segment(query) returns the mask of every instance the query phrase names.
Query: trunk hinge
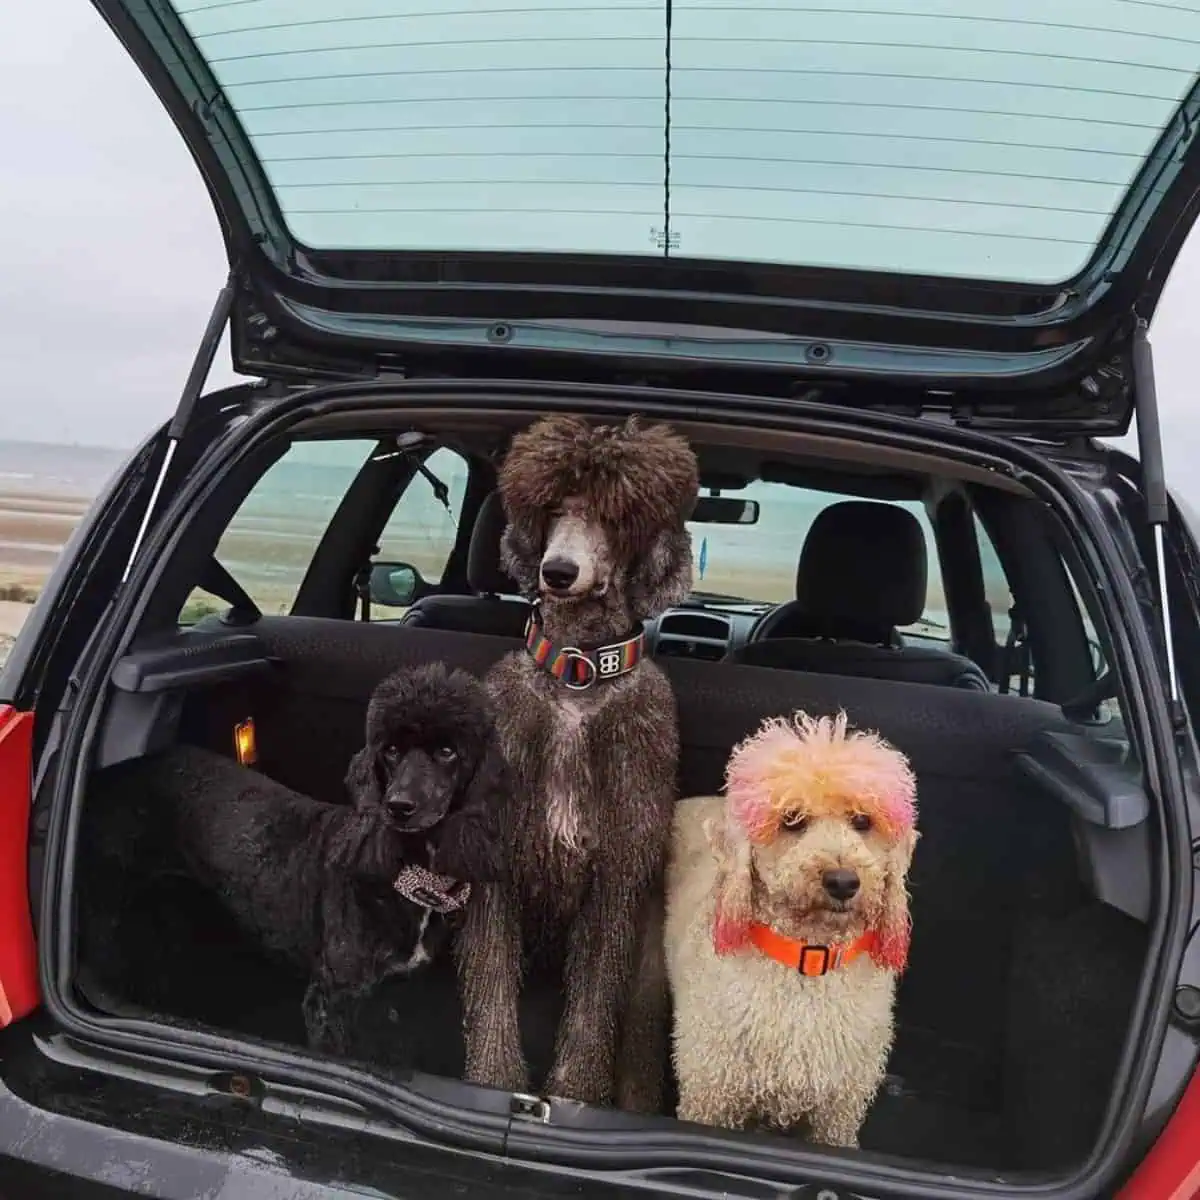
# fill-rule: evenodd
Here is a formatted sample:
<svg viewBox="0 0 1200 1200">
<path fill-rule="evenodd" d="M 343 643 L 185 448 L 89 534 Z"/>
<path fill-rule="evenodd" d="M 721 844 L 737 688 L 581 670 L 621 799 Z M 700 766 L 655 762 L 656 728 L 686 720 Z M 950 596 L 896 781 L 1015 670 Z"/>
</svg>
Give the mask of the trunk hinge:
<svg viewBox="0 0 1200 1200">
<path fill-rule="evenodd" d="M 1172 721 L 1178 726 L 1181 717 L 1177 671 L 1173 644 L 1167 583 L 1165 542 L 1169 513 L 1169 501 L 1165 478 L 1160 421 L 1152 354 L 1147 322 L 1139 317 L 1134 330 L 1132 352 L 1137 433 L 1142 470 L 1142 484 L 1146 507 L 1146 519 L 1152 530 L 1158 580 L 1158 598 L 1166 660 Z"/>
<path fill-rule="evenodd" d="M 121 579 L 122 584 L 126 582 L 154 515 L 165 480 L 178 446 L 187 432 L 195 406 L 205 384 L 223 334 L 231 316 L 235 294 L 234 277 L 232 271 L 217 297 L 173 416 L 167 430 L 167 444 L 165 453 Z"/>
</svg>

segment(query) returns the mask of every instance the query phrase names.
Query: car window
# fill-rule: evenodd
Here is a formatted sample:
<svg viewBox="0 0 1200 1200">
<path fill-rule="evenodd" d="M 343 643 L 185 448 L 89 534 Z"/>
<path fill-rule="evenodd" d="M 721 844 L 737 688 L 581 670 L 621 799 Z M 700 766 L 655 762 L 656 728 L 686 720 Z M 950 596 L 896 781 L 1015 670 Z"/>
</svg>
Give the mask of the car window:
<svg viewBox="0 0 1200 1200">
<path fill-rule="evenodd" d="M 267 174 L 289 231 L 305 246 L 380 250 L 663 255 L 1059 284 L 1073 278 L 1089 260 L 1136 175 L 1196 82 L 1196 17 L 1192 3 L 1139 0 L 1120 5 L 1080 0 L 1037 8 L 1009 0 L 869 5 L 758 4 L 747 10 L 749 29 L 730 21 L 736 6 L 655 2 L 602 5 L 543 0 L 534 5 L 356 5 L 340 20 L 327 0 L 289 0 L 257 6 L 238 0 L 189 0 L 177 8 Z"/>
<path fill-rule="evenodd" d="M 757 501 L 759 506 L 758 520 L 752 524 L 687 523 L 693 545 L 693 594 L 712 603 L 731 602 L 770 605 L 795 599 L 796 571 L 804 540 L 818 514 L 830 505 L 847 500 L 845 495 L 773 483 L 757 482 L 743 489 L 721 491 L 723 497 Z M 917 623 L 900 629 L 904 633 L 949 642 L 950 630 L 933 530 L 923 504 L 918 501 L 894 502 L 917 518 L 925 535 L 928 565 L 928 585 L 925 611 Z"/>
<path fill-rule="evenodd" d="M 259 480 L 247 495 L 224 532 L 215 551 L 216 560 L 229 572 L 265 615 L 289 613 L 318 545 L 342 498 L 377 444 L 372 438 L 296 442 Z M 228 602 L 196 588 L 180 611 L 180 624 L 191 624 L 205 616 L 228 608 Z"/>
<path fill-rule="evenodd" d="M 999 645 L 1004 645 L 1010 633 L 1013 599 L 1008 580 L 997 551 L 983 524 L 976 515 L 974 521 L 982 573 L 985 599 L 990 608 L 995 635 Z"/>
<path fill-rule="evenodd" d="M 440 447 L 423 461 L 424 470 L 416 473 L 399 498 L 378 540 L 379 549 L 374 561 L 409 565 L 416 568 L 424 582 L 435 585 L 439 583 L 457 538 L 469 473 L 468 463 L 462 455 L 446 447 Z M 396 617 L 395 609 L 385 614 L 391 618 Z"/>
</svg>

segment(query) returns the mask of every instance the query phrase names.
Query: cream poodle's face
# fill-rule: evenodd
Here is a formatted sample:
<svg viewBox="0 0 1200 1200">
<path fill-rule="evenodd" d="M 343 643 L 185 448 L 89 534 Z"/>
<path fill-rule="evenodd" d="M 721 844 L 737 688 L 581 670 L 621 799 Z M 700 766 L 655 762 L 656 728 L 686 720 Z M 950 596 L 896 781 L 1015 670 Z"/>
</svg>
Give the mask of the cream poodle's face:
<svg viewBox="0 0 1200 1200">
<path fill-rule="evenodd" d="M 614 571 L 614 557 L 610 541 L 603 527 L 589 517 L 584 500 L 577 498 L 568 498 L 550 516 L 545 545 L 540 562 L 538 585 L 540 594 L 545 598 L 569 600 L 603 596 L 609 590 Z"/>
<path fill-rule="evenodd" d="M 816 718 L 800 711 L 789 718 L 770 718 L 734 750 L 726 771 L 727 808 L 723 819 L 710 821 L 706 829 L 718 863 L 713 932 L 714 949 L 721 955 L 744 947 L 754 923 L 765 925 L 785 936 L 812 942 L 845 941 L 866 933 L 874 935 L 872 958 L 885 969 L 902 970 L 907 959 L 910 929 L 906 880 L 917 838 L 915 778 L 906 758 L 877 734 L 850 730 L 846 713 Z"/>
<path fill-rule="evenodd" d="M 774 839 L 767 844 L 749 847 L 753 919 L 793 938 L 819 942 L 849 940 L 879 925 L 883 917 L 890 876 L 897 867 L 903 873 L 904 865 L 896 860 L 896 847 L 864 812 L 849 811 L 833 815 L 810 816 L 800 811 L 786 817 Z"/>
</svg>

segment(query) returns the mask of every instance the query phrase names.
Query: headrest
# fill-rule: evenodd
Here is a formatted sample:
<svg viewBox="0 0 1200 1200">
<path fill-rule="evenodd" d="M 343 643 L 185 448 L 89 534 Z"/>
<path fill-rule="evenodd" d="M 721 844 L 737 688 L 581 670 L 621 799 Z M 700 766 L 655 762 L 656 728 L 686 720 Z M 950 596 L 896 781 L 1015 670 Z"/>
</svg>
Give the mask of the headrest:
<svg viewBox="0 0 1200 1200">
<path fill-rule="evenodd" d="M 473 591 L 480 594 L 501 594 L 520 595 L 520 588 L 503 571 L 500 564 L 500 542 L 507 523 L 499 493 L 493 490 L 484 500 L 479 509 L 468 550 L 467 569 L 468 584 Z"/>
<path fill-rule="evenodd" d="M 835 625 L 840 623 L 884 629 L 909 625 L 922 617 L 927 595 L 927 553 L 924 533 L 917 519 L 905 509 L 886 503 L 854 500 L 836 503 L 823 510 L 815 519 L 804 542 L 797 571 L 796 590 L 797 605 L 806 616 Z"/>
</svg>

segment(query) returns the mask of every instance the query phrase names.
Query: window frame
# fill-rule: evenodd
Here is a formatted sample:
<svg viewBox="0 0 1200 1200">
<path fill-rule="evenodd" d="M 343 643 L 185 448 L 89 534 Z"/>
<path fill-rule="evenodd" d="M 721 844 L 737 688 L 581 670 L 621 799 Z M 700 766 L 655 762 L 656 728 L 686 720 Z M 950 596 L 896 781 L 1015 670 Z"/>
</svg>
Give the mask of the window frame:
<svg viewBox="0 0 1200 1200">
<path fill-rule="evenodd" d="M 471 534 L 480 504 L 488 490 L 484 463 L 461 446 L 432 432 L 412 456 L 380 453 L 395 449 L 395 437 L 366 429 L 360 433 L 331 436 L 290 436 L 272 444 L 237 466 L 237 473 L 202 514 L 203 524 L 178 561 L 179 574 L 171 576 L 183 589 L 179 596 L 174 588 L 153 598 L 153 621 L 179 627 L 179 616 L 190 597 L 197 591 L 205 562 L 216 553 L 218 545 L 247 500 L 269 471 L 298 444 L 360 441 L 375 444 L 350 481 L 318 539 L 287 615 L 349 619 L 356 615 L 354 576 L 369 555 L 399 500 L 418 475 L 417 465 L 443 445 L 462 456 L 467 463 L 468 479 L 456 537 L 439 586 L 428 591 L 467 591 L 466 564 Z"/>
<path fill-rule="evenodd" d="M 368 459 L 332 517 L 315 552 L 292 609 L 293 615 L 355 619 L 358 613 L 354 582 L 358 570 L 374 558 L 373 551 L 396 506 L 419 475 L 418 467 L 441 447 L 449 448 L 466 460 L 468 476 L 456 537 L 439 582 L 421 594 L 469 594 L 466 567 L 471 536 L 482 497 L 479 493 L 480 460 L 452 440 L 430 433 L 428 441 L 408 456 L 374 457 L 379 450 L 394 449 L 394 437 L 379 437 L 377 450 Z"/>
<path fill-rule="evenodd" d="M 1076 699 L 1093 680 L 1091 654 L 1080 604 L 1076 600 L 1071 577 L 1062 547 L 1071 543 L 1066 531 L 1059 532 L 1055 518 L 1036 502 L 971 484 L 970 491 L 975 512 L 998 557 L 1007 578 L 1014 606 L 1023 615 L 1032 665 L 1032 697 L 1060 704 Z"/>
<path fill-rule="evenodd" d="M 455 515 L 451 506 L 451 518 L 455 525 L 455 536 L 450 542 L 446 556 L 439 570 L 438 580 L 431 580 L 422 572 L 424 586 L 419 590 L 417 598 L 441 593 L 455 551 L 462 537 L 463 526 L 466 522 L 466 510 L 470 491 L 471 465 L 470 458 L 455 446 L 442 442 L 422 454 L 420 461 L 435 477 L 442 478 L 428 466 L 430 461 L 444 451 L 454 455 L 461 461 L 466 471 L 466 484 L 464 488 L 461 507 Z M 372 561 L 380 562 L 407 561 L 391 557 L 383 543 L 387 529 L 414 488 L 419 488 L 423 478 L 421 471 L 416 471 L 397 495 L 383 524 L 376 535 L 375 542 L 376 553 L 372 557 Z M 432 498 L 437 503 L 428 480 L 424 480 Z M 467 541 L 468 554 L 472 527 L 468 532 Z"/>
</svg>

